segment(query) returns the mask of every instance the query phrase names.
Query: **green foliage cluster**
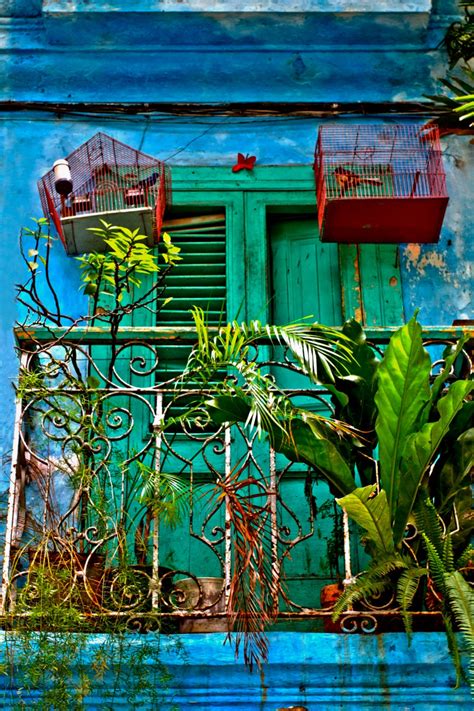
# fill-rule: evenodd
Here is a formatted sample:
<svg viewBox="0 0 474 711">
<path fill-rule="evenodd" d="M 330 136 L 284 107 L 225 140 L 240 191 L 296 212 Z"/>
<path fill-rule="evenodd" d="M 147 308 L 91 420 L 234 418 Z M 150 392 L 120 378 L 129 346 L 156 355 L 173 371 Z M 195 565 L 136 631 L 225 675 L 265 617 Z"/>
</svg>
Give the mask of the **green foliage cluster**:
<svg viewBox="0 0 474 711">
<path fill-rule="evenodd" d="M 437 119 L 439 125 L 449 124 L 452 118 L 458 118 L 462 125 L 472 127 L 474 123 L 470 120 L 474 115 L 474 74 L 471 64 L 474 57 L 474 4 L 468 0 L 459 0 L 459 6 L 464 12 L 464 20 L 451 23 L 447 31 L 444 42 L 449 58 L 449 69 L 452 70 L 459 64 L 463 77 L 455 74 L 448 75 L 448 78 L 439 78 L 440 83 L 450 91 L 454 96 L 437 95 L 427 97 L 434 101 L 438 109 L 449 109 L 447 115 L 444 110 Z"/>
<path fill-rule="evenodd" d="M 17 397 L 28 405 L 24 423 L 27 437 L 41 436 L 41 427 L 52 427 L 57 442 L 66 443 L 60 455 L 29 457 L 28 476 L 44 500 L 44 518 L 37 520 L 32 509 L 20 514 L 24 547 L 15 551 L 6 615 L 2 618 L 6 643 L 0 672 L 13 682 L 10 691 L 6 680 L 4 684 L 7 707 L 23 709 L 82 709 L 89 705 L 91 694 L 101 693 L 104 709 L 114 709 L 124 697 L 131 709 L 173 708 L 169 690 L 171 678 L 161 659 L 163 646 L 181 655 L 180 647 L 162 635 L 162 619 L 151 607 L 148 571 L 150 521 L 157 512 L 169 526 L 175 525 L 184 511 L 189 489 L 182 480 L 151 467 L 154 450 L 143 456 L 127 451 L 121 460 L 116 449 L 104 463 L 101 442 L 106 442 L 109 412 L 103 401 L 108 395 L 106 380 L 113 378 L 117 346 L 116 336 L 123 318 L 139 308 L 158 312 L 158 299 L 164 296 L 164 276 L 181 258 L 169 235 L 163 235 L 163 269 L 139 232 L 105 223 L 93 230 L 106 243 L 108 251 L 80 256 L 82 289 L 89 298 L 89 314 L 77 319 L 64 314 L 49 271 L 53 240 L 46 220 L 40 219 L 33 230 L 23 229 L 21 251 L 29 273 L 27 284 L 18 286 L 18 297 L 29 313 L 20 328 L 68 326 L 44 354 L 41 347 L 18 378 Z M 75 350 L 65 344 L 69 331 L 83 321 L 107 323 L 111 335 L 109 375 L 96 377 L 89 372 Z M 71 504 L 79 530 L 71 529 L 53 492 L 57 483 L 73 496 Z M 144 634 L 130 634 L 139 627 L 130 624 L 137 596 L 144 602 L 136 605 Z M 99 555 L 85 533 L 86 529 L 105 541 Z M 24 248 L 23 239 L 33 240 L 33 247 Z M 89 633 L 95 633 L 91 649 Z"/>
<path fill-rule="evenodd" d="M 92 252 L 76 258 L 80 262 L 82 287 L 87 295 L 95 296 L 99 293 L 106 297 L 113 297 L 118 303 L 122 302 L 126 294 L 130 294 L 132 286 L 140 288 L 144 276 L 153 274 L 159 271 L 157 259 L 150 247 L 145 243 L 147 236 L 140 233 L 138 228 L 132 231 L 128 228 L 112 225 L 101 219 L 102 227 L 90 228 L 109 249 L 104 253 Z M 164 233 L 163 240 L 165 247 L 163 258 L 166 264 L 173 266 L 182 258 L 179 256 L 180 248 L 172 244 L 169 234 Z"/>
<path fill-rule="evenodd" d="M 427 537 L 442 527 L 445 552 L 451 546 L 456 553 L 441 559 L 445 567 L 439 583 L 445 601 L 443 615 L 450 645 L 460 680 L 459 651 L 452 631 L 455 621 L 472 643 L 468 612 L 474 594 L 460 572 L 472 526 L 470 476 L 474 462 L 473 381 L 452 378 L 464 354 L 465 338 L 444 351 L 441 372 L 433 376 L 431 360 L 423 345 L 422 328 L 415 317 L 393 335 L 381 359 L 375 356 L 359 324 L 349 321 L 339 333 L 323 327 L 270 327 L 255 323 L 248 325 L 230 323 L 212 337 L 201 312 L 193 312 L 199 337 L 184 376 L 184 383 L 199 382 L 205 393 L 198 405 L 186 415 L 203 417 L 202 410 L 215 424 L 240 423 L 261 435 L 266 432 L 274 449 L 294 461 L 305 462 L 327 481 L 339 504 L 360 529 L 363 542 L 370 559 L 367 569 L 347 586 L 334 611 L 335 618 L 363 598 L 377 597 L 395 587 L 408 634 L 411 630 L 410 608 L 423 580 L 427 580 L 436 561 Z M 293 404 L 254 357 L 251 348 L 255 339 L 264 336 L 272 344 L 288 346 L 301 371 L 331 392 L 336 414 L 335 418 L 322 417 Z M 423 505 L 435 518 L 429 529 L 418 513 Z M 216 378 L 219 369 L 228 372 L 236 371 L 238 377 Z M 418 536 L 413 543 L 406 532 L 416 526 L 418 515 Z M 327 342 L 320 350 L 319 338 Z"/>
<path fill-rule="evenodd" d="M 102 698 L 102 708 L 112 710 L 126 698 L 129 709 L 147 709 L 158 711 L 164 707 L 174 710 L 171 693 L 172 677 L 162 659 L 162 649 L 186 662 L 181 645 L 176 639 L 161 635 L 161 620 L 151 612 L 141 617 L 144 634 L 132 634 L 136 628 L 129 626 L 128 603 L 138 581 L 130 575 L 121 580 L 119 570 L 115 576 L 115 601 L 123 594 L 123 610 L 117 609 L 115 615 L 109 615 L 105 609 L 102 613 L 91 603 L 90 594 L 106 595 L 106 581 L 101 582 L 101 588 L 94 591 L 93 580 L 81 582 L 76 551 L 65 543 L 63 548 L 53 551 L 50 546 L 53 541 L 49 538 L 30 558 L 28 571 L 18 590 L 14 608 L 3 618 L 4 644 L 1 657 L 0 674 L 3 678 L 4 702 L 11 708 L 44 711 L 80 710 L 89 707 L 91 696 Z M 6 683 L 11 678 L 11 689 Z"/>
<path fill-rule="evenodd" d="M 451 69 L 461 60 L 467 63 L 474 58 L 474 13 L 473 15 L 474 5 L 470 0 L 459 0 L 459 6 L 464 12 L 464 17 L 462 21 L 457 21 L 452 23 L 447 30 L 444 42 L 450 61 L 450 67 Z"/>
</svg>

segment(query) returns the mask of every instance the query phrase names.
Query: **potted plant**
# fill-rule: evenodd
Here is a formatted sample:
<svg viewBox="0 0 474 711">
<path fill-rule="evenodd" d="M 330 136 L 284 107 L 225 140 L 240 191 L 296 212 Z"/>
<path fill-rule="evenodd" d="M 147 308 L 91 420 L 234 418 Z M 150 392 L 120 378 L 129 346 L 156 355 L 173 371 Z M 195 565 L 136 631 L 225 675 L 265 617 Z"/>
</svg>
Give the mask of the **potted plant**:
<svg viewBox="0 0 474 711">
<path fill-rule="evenodd" d="M 357 489 L 337 501 L 362 530 L 365 547 L 371 558 L 368 568 L 346 587 L 335 607 L 334 618 L 364 597 L 378 595 L 396 585 L 397 597 L 405 622 L 409 626 L 408 608 L 413 601 L 419 582 L 427 573 L 423 558 L 417 551 L 419 544 L 406 537 L 407 526 L 419 523 L 424 533 L 423 502 L 437 491 L 439 511 L 433 508 L 431 518 L 439 516 L 446 532 L 444 540 L 449 547 L 459 525 L 455 504 L 462 499 L 473 458 L 472 439 L 470 449 L 466 449 L 459 469 L 453 477 L 454 443 L 461 441 L 471 424 L 473 403 L 468 399 L 474 384 L 468 381 L 455 381 L 445 388 L 452 367 L 462 350 L 463 340 L 446 358 L 444 368 L 430 384 L 431 363 L 421 341 L 421 329 L 415 318 L 393 335 L 378 370 L 378 385 L 375 397 L 378 413 L 375 428 L 378 446 L 377 468 L 380 481 Z M 423 533 L 429 561 L 445 567 L 445 575 L 453 573 L 452 554 L 440 558 L 440 550 Z M 459 583 L 459 576 L 450 579 L 450 590 Z M 451 649 L 457 649 L 455 638 L 450 634 Z M 435 527 L 436 541 L 440 541 L 439 528 Z M 447 628 L 449 635 L 449 617 L 446 613 Z M 446 595 L 446 583 L 441 586 Z M 451 449 L 451 458 L 446 455 Z"/>
<path fill-rule="evenodd" d="M 179 420 L 190 430 L 207 422 L 219 427 L 231 422 L 242 422 L 257 430 L 259 435 L 269 434 L 274 447 L 299 461 L 317 462 L 336 492 L 347 493 L 356 487 L 353 476 L 337 446 L 338 435 L 355 436 L 351 428 L 294 407 L 283 391 L 277 387 L 274 377 L 255 359 L 255 347 L 262 338 L 273 345 L 287 347 L 296 361 L 294 367 L 311 374 L 313 378 L 334 382 L 335 373 L 344 372 L 352 354 L 351 338 L 334 329 L 315 324 L 293 324 L 282 327 L 263 325 L 255 320 L 249 324 L 233 322 L 219 328 L 216 334 L 209 331 L 203 311 L 197 308 L 193 310 L 197 339 L 177 389 L 178 399 L 185 392 L 192 402 L 185 413 L 162 421 L 161 432 L 174 428 Z M 250 665 L 259 665 L 266 654 L 265 625 L 274 618 L 279 582 L 275 580 L 269 567 L 271 558 L 265 543 L 264 527 L 265 511 L 259 505 L 257 490 L 254 496 L 248 492 L 259 483 L 237 464 L 233 470 L 217 479 L 212 500 L 224 503 L 228 524 L 231 528 L 234 569 L 226 591 L 228 625 L 236 633 L 237 645 L 243 639 L 245 661 Z M 198 578 L 193 588 L 198 589 L 202 584 Z M 314 434 L 320 430 L 325 435 L 318 438 Z M 286 436 L 291 422 L 291 437 Z"/>
<path fill-rule="evenodd" d="M 364 543 L 372 561 L 367 571 L 345 588 L 336 606 L 336 616 L 365 595 L 379 595 L 398 581 L 398 595 L 405 619 L 419 580 L 426 574 L 426 569 L 420 565 L 405 535 L 406 527 L 414 521 L 414 513 L 421 499 L 434 492 L 435 480 L 429 474 L 450 464 L 445 454 L 453 449 L 453 443 L 461 437 L 472 414 L 472 403 L 468 401 L 473 383 L 458 380 L 446 388 L 453 367 L 462 352 L 464 340 L 451 352 L 445 353 L 444 366 L 436 377 L 431 376 L 431 361 L 422 344 L 421 327 L 415 317 L 393 336 L 381 362 L 375 357 L 359 325 L 353 322 L 346 324 L 342 344 L 351 354 L 332 372 L 317 370 L 317 359 L 301 358 L 302 348 L 292 348 L 300 356 L 299 367 L 315 380 L 324 381 L 335 402 L 336 418 L 332 420 L 293 406 L 255 361 L 247 362 L 249 342 L 262 330 L 230 324 L 213 337 L 207 332 L 202 314 L 194 312 L 199 340 L 189 362 L 187 373 L 209 385 L 219 368 L 231 366 L 239 372 L 240 380 L 224 380 L 202 396 L 191 416 L 202 409 L 218 424 L 239 422 L 267 434 L 274 449 L 294 461 L 306 462 L 324 476 L 346 512 L 364 531 Z M 448 527 L 454 523 L 454 502 L 459 503 L 460 480 L 443 475 L 443 481 L 444 521 Z M 281 334 L 275 332 L 274 337 L 280 343 Z M 341 348 L 335 338 L 332 347 Z M 366 485 L 358 488 L 357 479 Z"/>
</svg>

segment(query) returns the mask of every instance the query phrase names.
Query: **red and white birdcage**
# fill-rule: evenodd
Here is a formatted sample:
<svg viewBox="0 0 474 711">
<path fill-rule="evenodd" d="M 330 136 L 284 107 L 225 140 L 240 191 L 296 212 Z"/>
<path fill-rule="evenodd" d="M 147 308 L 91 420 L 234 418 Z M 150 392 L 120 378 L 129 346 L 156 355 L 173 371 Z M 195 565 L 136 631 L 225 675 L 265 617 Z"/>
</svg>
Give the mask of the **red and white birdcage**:
<svg viewBox="0 0 474 711">
<path fill-rule="evenodd" d="M 319 130 L 315 154 L 315 171 L 319 227 L 322 241 L 348 243 L 399 243 L 413 242 L 426 243 L 438 241 L 448 199 L 437 126 L 403 125 L 346 125 L 323 125 Z"/>
<path fill-rule="evenodd" d="M 56 161 L 52 169 L 39 180 L 38 187 L 45 216 L 53 222 L 68 254 L 75 254 L 92 251 L 105 251 L 108 247 L 88 228 L 100 226 L 99 220 L 132 229 L 138 229 L 148 237 L 147 243 L 151 246 L 158 241 L 165 207 L 171 197 L 171 179 L 169 169 L 163 162 L 130 147 L 103 133 L 98 133 L 64 159 Z"/>
</svg>

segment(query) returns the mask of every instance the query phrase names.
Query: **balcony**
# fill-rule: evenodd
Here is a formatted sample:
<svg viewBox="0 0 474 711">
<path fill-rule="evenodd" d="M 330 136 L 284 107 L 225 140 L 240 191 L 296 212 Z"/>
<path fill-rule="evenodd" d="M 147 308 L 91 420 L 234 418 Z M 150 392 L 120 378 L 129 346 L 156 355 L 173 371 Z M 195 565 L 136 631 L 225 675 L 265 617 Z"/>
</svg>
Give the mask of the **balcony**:
<svg viewBox="0 0 474 711">
<path fill-rule="evenodd" d="M 348 583 L 360 572 L 366 560 L 346 514 L 337 506 L 326 482 L 301 461 L 290 461 L 244 424 L 218 424 L 198 418 L 182 418 L 197 391 L 183 388 L 177 367 L 196 339 L 191 328 L 122 329 L 113 348 L 107 331 L 95 327 L 66 331 L 58 329 L 17 330 L 20 364 L 13 456 L 4 560 L 3 618 L 32 616 L 40 598 L 31 594 L 41 576 L 48 592 L 48 574 L 62 571 L 58 599 L 69 599 L 79 612 L 86 631 L 107 631 L 110 620 L 119 620 L 132 630 L 160 629 L 169 632 L 233 631 L 243 635 L 246 655 L 253 661 L 249 638 L 259 641 L 269 626 L 277 630 L 366 632 L 403 629 L 395 596 L 364 600 L 332 623 L 332 610 L 320 605 L 321 588 L 331 583 Z M 261 338 L 249 358 L 258 359 L 260 367 L 286 386 L 288 398 L 314 413 L 332 414 L 329 392 L 311 384 L 285 350 Z M 424 331 L 424 343 L 432 358 L 433 375 L 441 369 L 443 349 L 463 333 L 459 327 Z M 416 630 L 439 627 L 439 611 L 421 607 L 410 612 Z M 366 333 L 375 352 L 384 352 L 391 329 L 373 329 Z M 471 368 L 465 350 L 450 378 L 467 377 Z M 169 360 L 171 352 L 180 354 L 174 364 Z"/>
</svg>

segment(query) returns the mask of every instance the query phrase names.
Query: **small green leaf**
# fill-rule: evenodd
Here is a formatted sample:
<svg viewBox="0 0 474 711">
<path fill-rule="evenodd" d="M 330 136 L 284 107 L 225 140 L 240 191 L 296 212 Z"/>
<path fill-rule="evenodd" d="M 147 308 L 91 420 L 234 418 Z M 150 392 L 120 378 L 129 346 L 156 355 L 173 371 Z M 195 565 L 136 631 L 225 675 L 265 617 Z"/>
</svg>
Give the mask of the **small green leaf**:
<svg viewBox="0 0 474 711">
<path fill-rule="evenodd" d="M 92 389 L 98 389 L 100 385 L 100 381 L 95 377 L 91 375 L 87 377 L 86 382 L 88 387 Z"/>
</svg>

